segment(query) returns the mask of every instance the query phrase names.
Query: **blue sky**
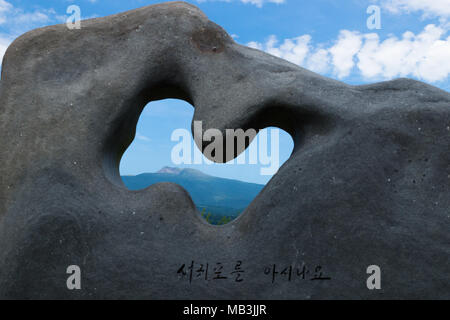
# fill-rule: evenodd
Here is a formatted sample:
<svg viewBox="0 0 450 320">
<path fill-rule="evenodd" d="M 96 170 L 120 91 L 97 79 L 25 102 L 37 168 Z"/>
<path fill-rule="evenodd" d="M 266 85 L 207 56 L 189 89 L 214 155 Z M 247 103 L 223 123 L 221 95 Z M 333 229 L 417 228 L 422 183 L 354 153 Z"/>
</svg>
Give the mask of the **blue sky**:
<svg viewBox="0 0 450 320">
<path fill-rule="evenodd" d="M 420 80 L 450 91 L 450 0 L 318 0 L 312 1 L 290 0 L 195 0 L 189 2 L 199 6 L 211 20 L 221 25 L 240 43 L 266 51 L 329 77 L 352 84 L 362 84 L 402 77 L 408 77 Z M 171 132 L 179 128 L 189 129 L 194 109 L 186 103 L 174 100 L 153 103 L 144 110 L 137 128 L 137 137 L 125 154 L 121 164 L 121 173 L 128 174 L 157 171 L 161 166 L 170 165 L 170 151 L 176 142 L 170 141 Z M 120 1 L 114 0 L 59 0 L 36 1 L 22 0 L 12 1 L 0 0 L 0 52 L 1 56 L 14 38 L 31 29 L 42 26 L 65 22 L 67 6 L 74 4 L 79 6 L 83 18 L 100 17 L 160 2 L 139 0 Z M 214 175 L 261 183 L 267 182 L 270 177 L 260 175 L 259 165 L 228 166 L 224 165 L 188 165 Z M 369 29 L 366 21 L 371 16 L 366 11 L 371 4 L 380 7 L 381 29 Z M 292 140 L 286 133 L 282 133 L 280 141 L 282 163 L 288 158 L 292 148 Z"/>
</svg>

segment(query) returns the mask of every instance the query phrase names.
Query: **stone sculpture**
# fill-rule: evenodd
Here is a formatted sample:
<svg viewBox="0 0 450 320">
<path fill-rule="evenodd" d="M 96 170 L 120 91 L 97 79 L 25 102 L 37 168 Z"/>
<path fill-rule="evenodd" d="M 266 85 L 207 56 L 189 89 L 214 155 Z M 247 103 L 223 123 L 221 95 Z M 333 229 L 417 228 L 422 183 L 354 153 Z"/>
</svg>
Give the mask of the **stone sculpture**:
<svg viewBox="0 0 450 320">
<path fill-rule="evenodd" d="M 182 2 L 172 2 L 142 8 L 111 16 L 83 21 L 81 30 L 70 30 L 63 24 L 31 31 L 20 37 L 8 48 L 3 62 L 0 96 L 0 298 L 79 299 L 123 298 L 174 299 L 335 299 L 450 298 L 450 93 L 414 80 L 402 79 L 362 86 L 353 86 L 324 77 L 262 52 L 235 43 L 222 28 L 212 22 L 196 7 Z M 119 178 L 119 160 L 134 137 L 136 124 L 141 111 L 148 102 L 164 98 L 184 99 L 195 107 L 194 120 L 203 121 L 204 129 L 262 128 L 275 125 L 291 134 L 296 145 L 293 154 L 239 219 L 223 227 L 210 226 L 203 221 L 187 193 L 175 184 L 159 184 L 140 191 L 128 191 Z M 82 290 L 68 290 L 66 270 L 71 265 L 81 267 Z M 369 290 L 367 267 L 377 265 L 381 270 L 381 290 Z M 200 263 L 209 268 L 208 276 L 199 271 Z M 213 279 L 219 273 L 229 279 Z"/>
</svg>

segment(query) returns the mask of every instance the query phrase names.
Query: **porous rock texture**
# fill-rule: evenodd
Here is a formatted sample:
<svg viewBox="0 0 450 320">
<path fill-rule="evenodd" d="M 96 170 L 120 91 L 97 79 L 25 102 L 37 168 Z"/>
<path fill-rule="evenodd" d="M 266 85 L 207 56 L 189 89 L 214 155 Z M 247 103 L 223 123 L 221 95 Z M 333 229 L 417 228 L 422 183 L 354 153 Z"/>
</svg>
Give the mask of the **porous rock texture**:
<svg viewBox="0 0 450 320">
<path fill-rule="evenodd" d="M 414 80 L 403 79 L 361 86 L 353 86 L 321 76 L 278 58 L 235 43 L 223 29 L 212 22 L 196 7 L 182 2 L 172 2 L 142 8 L 111 16 L 83 21 L 79 30 L 60 25 L 33 30 L 20 37 L 8 48 L 3 62 L 0 95 L 0 298 L 57 299 L 363 299 L 450 298 L 450 93 Z M 125 188 L 119 176 L 119 162 L 123 153 L 132 141 L 140 112 L 148 102 L 165 98 L 183 99 L 195 107 L 194 120 L 203 121 L 203 127 L 221 129 L 279 127 L 291 134 L 295 143 L 293 154 L 242 215 L 235 221 L 223 227 L 209 225 L 201 219 L 189 195 L 182 187 L 168 183 L 158 184 L 141 191 L 131 191 Z M 381 290 L 368 290 L 366 283 L 369 265 L 378 265 L 382 270 Z M 68 265 L 78 265 L 81 269 L 82 290 L 67 290 Z M 304 280 L 298 275 L 277 274 L 273 282 L 270 267 L 276 264 L 277 273 L 288 267 L 301 268 L 304 262 L 310 270 Z M 192 261 L 209 265 L 209 275 L 198 277 L 195 269 L 191 282 L 189 267 Z M 330 280 L 310 281 L 317 265 Z M 242 283 L 229 273 L 235 270 L 237 261 L 242 261 Z M 213 280 L 219 261 L 228 280 Z M 186 276 L 176 272 L 186 263 Z"/>
</svg>

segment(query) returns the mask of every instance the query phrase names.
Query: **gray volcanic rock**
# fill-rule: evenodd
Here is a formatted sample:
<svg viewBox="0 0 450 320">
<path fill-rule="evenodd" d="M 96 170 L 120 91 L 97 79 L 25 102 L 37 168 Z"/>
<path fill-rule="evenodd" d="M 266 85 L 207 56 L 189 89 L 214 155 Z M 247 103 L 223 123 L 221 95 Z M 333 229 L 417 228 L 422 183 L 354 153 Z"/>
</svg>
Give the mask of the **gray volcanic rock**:
<svg viewBox="0 0 450 320">
<path fill-rule="evenodd" d="M 326 78 L 262 52 L 239 45 L 194 6 L 179 1 L 146 7 L 108 17 L 83 21 L 81 30 L 70 30 L 63 24 L 31 31 L 20 37 L 8 48 L 3 62 L 0 94 L 0 298 L 30 298 L 95 299 L 106 298 L 197 299 L 325 299 L 450 298 L 450 93 L 420 82 L 404 79 L 361 86 L 353 86 Z M 210 226 L 203 221 L 186 191 L 175 184 L 159 184 L 140 191 L 131 191 L 125 188 L 119 176 L 119 160 L 133 138 L 139 114 L 148 102 L 164 98 L 182 98 L 195 106 L 194 120 L 202 120 L 204 128 L 260 128 L 278 126 L 291 134 L 295 142 L 294 153 L 239 219 L 223 227 Z M 369 290 L 366 286 L 369 265 L 378 265 L 382 271 L 382 290 Z M 81 266 L 82 290 L 67 290 L 68 265 Z M 310 281 L 316 270 L 332 280 Z M 209 275 L 199 272 L 199 263 L 209 264 Z M 283 269 L 294 266 L 291 280 Z M 236 282 L 235 270 L 241 271 L 242 282 Z M 220 270 L 227 280 L 214 280 Z M 308 272 L 296 272 L 305 264 Z M 190 279 L 192 260 L 195 265 Z"/>
</svg>

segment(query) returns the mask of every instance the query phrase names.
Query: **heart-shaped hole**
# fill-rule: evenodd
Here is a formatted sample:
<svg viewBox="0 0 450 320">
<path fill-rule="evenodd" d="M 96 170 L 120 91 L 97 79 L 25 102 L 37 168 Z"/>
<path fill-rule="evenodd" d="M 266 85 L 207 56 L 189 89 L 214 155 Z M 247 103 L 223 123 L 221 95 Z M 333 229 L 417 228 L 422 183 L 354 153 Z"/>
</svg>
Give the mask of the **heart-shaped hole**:
<svg viewBox="0 0 450 320">
<path fill-rule="evenodd" d="M 184 101 L 175 99 L 167 99 L 149 103 L 143 110 L 137 124 L 135 138 L 122 157 L 120 164 L 121 177 L 128 189 L 135 190 L 144 189 L 153 184 L 163 182 L 171 182 L 182 186 L 188 191 L 203 218 L 212 224 L 219 225 L 225 224 L 237 218 L 248 206 L 264 187 L 282 164 L 290 157 L 294 145 L 291 136 L 283 130 L 276 128 L 267 128 L 258 133 L 246 150 L 235 159 L 224 164 L 214 163 L 207 159 L 198 148 L 192 136 L 191 126 L 194 110 L 190 104 Z"/>
</svg>

